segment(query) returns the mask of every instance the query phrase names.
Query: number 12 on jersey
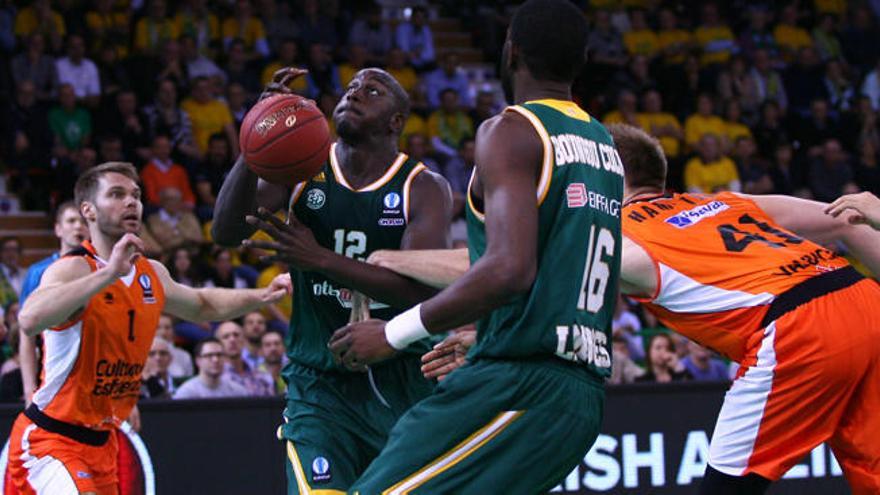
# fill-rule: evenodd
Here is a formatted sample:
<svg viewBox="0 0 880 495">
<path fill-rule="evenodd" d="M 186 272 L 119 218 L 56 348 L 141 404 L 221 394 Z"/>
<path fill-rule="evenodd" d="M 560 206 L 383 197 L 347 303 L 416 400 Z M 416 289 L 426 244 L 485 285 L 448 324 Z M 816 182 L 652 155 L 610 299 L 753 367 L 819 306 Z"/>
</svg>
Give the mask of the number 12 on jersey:
<svg viewBox="0 0 880 495">
<path fill-rule="evenodd" d="M 591 225 L 590 229 L 589 242 L 582 284 L 577 306 L 578 310 L 596 313 L 600 311 L 604 304 L 606 290 L 611 272 L 608 258 L 613 256 L 616 241 L 610 230 L 606 228 L 601 228 L 596 236 L 596 225 Z"/>
</svg>

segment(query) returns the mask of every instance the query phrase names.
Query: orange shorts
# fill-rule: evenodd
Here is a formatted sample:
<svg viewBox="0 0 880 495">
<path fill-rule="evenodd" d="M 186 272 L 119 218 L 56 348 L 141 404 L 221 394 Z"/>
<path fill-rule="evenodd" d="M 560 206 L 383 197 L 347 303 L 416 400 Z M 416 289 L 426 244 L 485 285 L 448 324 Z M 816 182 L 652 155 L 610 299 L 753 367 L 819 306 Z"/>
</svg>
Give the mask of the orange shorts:
<svg viewBox="0 0 880 495">
<path fill-rule="evenodd" d="M 8 470 L 14 486 L 20 495 L 74 495 L 84 492 L 94 492 L 100 495 L 118 495 L 117 462 L 117 444 L 116 435 L 112 434 L 103 446 L 94 446 L 81 443 L 62 435 L 46 431 L 36 425 L 22 413 L 14 423 L 9 441 Z"/>
<path fill-rule="evenodd" d="M 765 328 L 761 348 L 746 361 L 756 363 L 742 371 L 726 395 L 710 445 L 709 464 L 719 471 L 736 477 L 754 473 L 772 480 L 778 479 L 815 447 L 827 441 L 841 465 L 854 494 L 880 494 L 880 287 L 874 280 L 864 280 L 849 287 L 816 298 L 779 317 Z"/>
</svg>

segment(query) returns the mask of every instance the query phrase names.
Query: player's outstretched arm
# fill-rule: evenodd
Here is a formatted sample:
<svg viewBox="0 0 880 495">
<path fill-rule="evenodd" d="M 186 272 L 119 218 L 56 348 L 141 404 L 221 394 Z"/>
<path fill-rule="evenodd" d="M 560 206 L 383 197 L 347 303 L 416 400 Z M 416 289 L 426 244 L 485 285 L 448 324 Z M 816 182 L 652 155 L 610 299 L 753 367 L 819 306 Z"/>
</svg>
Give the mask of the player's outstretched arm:
<svg viewBox="0 0 880 495">
<path fill-rule="evenodd" d="M 69 319 L 78 311 L 85 307 L 90 298 L 101 290 L 129 272 L 135 259 L 143 249 L 142 241 L 133 234 L 125 234 L 114 246 L 107 264 L 92 273 L 87 261 L 81 257 L 64 258 L 51 265 L 44 274 L 39 287 L 27 299 L 19 314 L 20 328 L 29 336 L 33 336 L 45 329 L 57 326 Z"/>
<path fill-rule="evenodd" d="M 410 250 L 381 250 L 373 252 L 367 260 L 370 264 L 385 268 L 407 277 L 412 278 L 432 287 L 439 288 L 444 288 L 450 285 L 467 271 L 471 267 L 467 248 L 459 249 L 432 249 Z"/>
<path fill-rule="evenodd" d="M 863 224 L 867 224 L 876 230 L 880 230 L 880 199 L 868 191 L 860 193 L 846 195 L 839 198 L 825 208 L 825 213 L 835 217 L 837 217 L 845 212 L 856 213 L 847 217 L 850 223 Z"/>
<path fill-rule="evenodd" d="M 260 206 L 272 212 L 284 207 L 288 191 L 285 187 L 269 183 L 261 179 L 247 167 L 244 158 L 240 156 L 224 181 L 215 203 L 213 221 L 211 229 L 213 240 L 218 244 L 228 247 L 238 247 L 241 241 L 250 237 L 257 229 L 245 221 L 246 216 L 254 214 Z"/>
<path fill-rule="evenodd" d="M 880 233 L 866 225 L 850 221 L 850 217 L 859 213 L 845 212 L 836 217 L 824 214 L 829 204 L 781 195 L 768 195 L 766 196 L 747 196 L 776 221 L 781 226 L 801 236 L 823 245 L 835 242 L 843 242 L 851 253 L 871 270 L 875 274 L 880 274 Z"/>
<path fill-rule="evenodd" d="M 286 295 L 290 294 L 292 290 L 289 274 L 278 275 L 267 287 L 258 289 L 235 289 L 207 288 L 195 289 L 175 282 L 165 267 L 157 261 L 150 260 L 165 290 L 166 301 L 165 312 L 185 320 L 194 322 L 227 320 L 241 316 L 251 311 L 276 302 Z"/>
</svg>

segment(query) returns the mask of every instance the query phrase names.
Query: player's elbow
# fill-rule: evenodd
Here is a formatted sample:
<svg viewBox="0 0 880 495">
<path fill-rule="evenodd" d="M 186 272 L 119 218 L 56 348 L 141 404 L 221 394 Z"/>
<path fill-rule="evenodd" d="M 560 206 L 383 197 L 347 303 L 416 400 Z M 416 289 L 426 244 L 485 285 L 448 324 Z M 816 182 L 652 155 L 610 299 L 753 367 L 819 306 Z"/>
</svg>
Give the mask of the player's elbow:
<svg viewBox="0 0 880 495">
<path fill-rule="evenodd" d="M 35 316 L 31 312 L 25 311 L 21 311 L 18 316 L 18 322 L 20 330 L 29 336 L 34 336 L 39 333 L 38 322 Z"/>
</svg>

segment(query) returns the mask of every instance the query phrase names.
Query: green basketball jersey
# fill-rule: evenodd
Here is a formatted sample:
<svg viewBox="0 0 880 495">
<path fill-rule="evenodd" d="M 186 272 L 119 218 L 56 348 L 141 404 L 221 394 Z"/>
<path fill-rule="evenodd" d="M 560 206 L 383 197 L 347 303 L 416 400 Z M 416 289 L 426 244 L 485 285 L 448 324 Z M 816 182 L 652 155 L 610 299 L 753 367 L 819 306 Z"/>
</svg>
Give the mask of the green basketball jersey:
<svg viewBox="0 0 880 495">
<path fill-rule="evenodd" d="M 583 364 L 600 377 L 611 375 L 611 325 L 616 298 L 620 267 L 621 237 L 620 213 L 623 190 L 623 167 L 610 135 L 600 122 L 593 119 L 571 101 L 540 100 L 506 108 L 506 112 L 517 112 L 528 119 L 541 137 L 544 148 L 541 178 L 537 189 L 538 213 L 538 264 L 536 277 L 531 290 L 477 322 L 478 340 L 471 352 L 471 357 L 510 358 L 528 358 L 551 356 Z M 469 251 L 472 265 L 484 253 L 486 246 L 484 219 L 469 190 L 468 227 Z"/>
<path fill-rule="evenodd" d="M 298 220 L 310 228 L 319 244 L 349 258 L 364 260 L 374 251 L 384 249 L 399 249 L 407 223 L 409 203 L 409 187 L 414 177 L 426 169 L 425 165 L 410 159 L 402 152 L 383 176 L 372 184 L 356 190 L 349 185 L 335 159 L 335 145 L 331 150 L 329 162 L 320 173 L 308 181 L 297 185 L 291 197 L 291 209 Z M 327 346 L 331 333 L 349 323 L 352 305 L 352 291 L 319 273 L 292 270 L 293 294 L 293 308 L 287 345 L 290 362 L 321 370 L 340 370 L 345 369 L 335 364 Z M 385 304 L 374 301 L 370 303 L 371 317 L 389 320 L 406 308 L 392 308 Z M 414 352 L 424 352 L 428 348 L 426 343 L 409 348 Z"/>
</svg>

